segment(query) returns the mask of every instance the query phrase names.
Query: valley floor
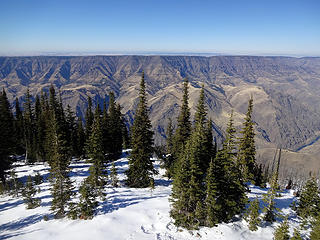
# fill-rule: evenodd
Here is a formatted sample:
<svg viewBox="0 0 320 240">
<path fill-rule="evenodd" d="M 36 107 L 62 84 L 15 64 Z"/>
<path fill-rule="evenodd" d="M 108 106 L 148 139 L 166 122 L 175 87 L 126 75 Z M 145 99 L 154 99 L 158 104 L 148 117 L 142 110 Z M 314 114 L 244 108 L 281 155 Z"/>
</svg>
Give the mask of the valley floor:
<svg viewBox="0 0 320 240">
<path fill-rule="evenodd" d="M 169 215 L 170 206 L 169 199 L 171 191 L 171 182 L 163 176 L 164 172 L 159 166 L 159 161 L 155 160 L 155 166 L 159 173 L 155 178 L 155 189 L 135 189 L 124 186 L 125 171 L 128 167 L 128 159 L 124 157 L 116 161 L 121 186 L 117 188 L 108 187 L 106 191 L 107 195 L 105 201 L 100 203 L 95 217 L 91 220 L 54 219 L 50 213 L 51 198 L 49 181 L 45 180 L 40 186 L 41 191 L 36 197 L 41 198 L 41 206 L 31 210 L 27 210 L 21 197 L 15 198 L 8 196 L 0 196 L 0 239 L 21 239 L 25 240 L 46 239 L 74 239 L 79 240 L 83 239 L 126 240 L 145 240 L 149 239 L 162 240 L 221 239 L 231 240 L 248 239 L 262 239 L 269 240 L 273 238 L 273 232 L 278 223 L 261 227 L 255 232 L 249 231 L 246 221 L 242 220 L 227 224 L 221 224 L 213 228 L 202 228 L 196 231 L 183 230 L 176 227 Z M 276 201 L 277 205 L 284 213 L 289 215 L 290 231 L 292 235 L 293 228 L 298 226 L 299 222 L 289 205 L 295 199 L 292 192 L 288 191 L 283 193 Z M 27 175 L 35 175 L 37 171 L 47 179 L 49 166 L 45 164 L 36 164 L 29 167 L 19 162 L 15 168 L 18 177 L 25 181 Z M 88 174 L 89 163 L 74 160 L 71 165 L 72 171 L 72 179 L 77 189 L 82 181 Z M 262 200 L 262 195 L 268 190 L 250 186 L 251 192 L 247 195 L 251 200 L 257 197 Z M 48 221 L 42 220 L 45 215 L 50 216 Z"/>
</svg>

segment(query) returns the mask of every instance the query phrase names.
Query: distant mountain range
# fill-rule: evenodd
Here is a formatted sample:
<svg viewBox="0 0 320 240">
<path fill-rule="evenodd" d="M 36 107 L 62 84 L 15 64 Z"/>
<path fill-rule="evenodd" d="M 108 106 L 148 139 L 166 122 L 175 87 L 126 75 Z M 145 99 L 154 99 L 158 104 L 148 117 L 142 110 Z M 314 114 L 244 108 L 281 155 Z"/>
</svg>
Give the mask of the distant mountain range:
<svg viewBox="0 0 320 240">
<path fill-rule="evenodd" d="M 283 57 L 233 56 L 140 56 L 128 55 L 126 56 L 68 56 L 0 57 L 0 86 L 5 88 L 11 101 L 16 97 L 23 99 L 26 89 L 30 88 L 31 94 L 39 94 L 43 88 L 47 90 L 52 84 L 59 89 L 65 104 L 70 104 L 76 111 L 78 115 L 83 115 L 88 95 L 92 96 L 95 102 L 102 102 L 107 95 L 109 91 L 114 91 L 128 121 L 132 121 L 137 101 L 137 95 L 142 71 L 145 72 L 151 120 L 155 131 L 155 139 L 157 144 L 164 143 L 165 129 L 169 118 L 176 119 L 182 94 L 182 79 L 186 77 L 190 80 L 190 105 L 193 114 L 200 89 L 204 83 L 209 116 L 214 122 L 215 135 L 218 139 L 222 138 L 230 112 L 233 108 L 235 112 L 235 123 L 239 128 L 246 111 L 248 99 L 252 95 L 254 99 L 254 119 L 256 123 L 257 141 L 257 147 L 263 151 L 267 148 L 281 147 L 294 151 L 299 149 L 302 155 L 305 145 L 309 145 L 305 154 L 313 155 L 320 152 L 320 147 L 311 148 L 320 135 L 320 58 L 312 57 L 303 58 Z"/>
</svg>

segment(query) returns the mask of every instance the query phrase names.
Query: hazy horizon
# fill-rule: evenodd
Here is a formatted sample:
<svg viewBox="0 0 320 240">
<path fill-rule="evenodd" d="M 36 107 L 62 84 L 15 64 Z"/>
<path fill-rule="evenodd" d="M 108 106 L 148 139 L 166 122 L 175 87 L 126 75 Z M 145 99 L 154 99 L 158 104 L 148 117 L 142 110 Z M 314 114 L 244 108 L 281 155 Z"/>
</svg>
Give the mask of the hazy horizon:
<svg viewBox="0 0 320 240">
<path fill-rule="evenodd" d="M 320 2 L 315 0 L 289 0 L 278 1 L 272 0 L 264 2 L 251 0 L 243 1 L 229 0 L 225 1 L 167 0 L 159 1 L 145 0 L 131 1 L 127 0 L 111 1 L 94 0 L 90 1 L 82 0 L 57 0 L 48 2 L 37 0 L 13 0 L 0 2 L 2 13 L 0 17 L 0 55 L 5 56 L 58 55 L 71 54 L 81 55 L 90 54 L 181 54 L 208 54 L 227 55 L 320 56 L 320 14 Z"/>
</svg>

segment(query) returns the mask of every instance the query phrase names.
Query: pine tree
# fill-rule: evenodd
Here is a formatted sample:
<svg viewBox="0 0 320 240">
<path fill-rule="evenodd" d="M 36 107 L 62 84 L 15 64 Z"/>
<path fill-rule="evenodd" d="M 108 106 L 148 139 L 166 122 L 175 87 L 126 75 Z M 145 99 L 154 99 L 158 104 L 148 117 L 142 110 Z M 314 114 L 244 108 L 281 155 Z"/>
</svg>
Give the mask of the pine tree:
<svg viewBox="0 0 320 240">
<path fill-rule="evenodd" d="M 129 132 L 126 124 L 126 120 L 123 116 L 122 119 L 122 143 L 123 147 L 121 148 L 126 149 L 130 148 L 130 141 Z"/>
<path fill-rule="evenodd" d="M 109 97 L 108 119 L 108 133 L 111 140 L 108 146 L 109 146 L 108 153 L 111 159 L 115 160 L 116 159 L 121 155 L 122 149 L 122 141 L 123 143 L 122 134 L 122 119 L 121 110 L 120 106 L 116 104 L 114 94 L 113 92 L 110 92 Z"/>
<path fill-rule="evenodd" d="M 112 162 L 111 173 L 110 172 L 111 185 L 114 187 L 118 187 L 118 181 L 117 170 L 114 162 Z"/>
<path fill-rule="evenodd" d="M 23 115 L 20 106 L 18 98 L 16 98 L 15 101 L 15 122 L 14 126 L 15 130 L 15 137 L 17 144 L 16 149 L 16 153 L 20 155 L 21 155 L 25 152 L 24 145 L 24 125 Z"/>
<path fill-rule="evenodd" d="M 96 192 L 102 199 L 104 196 L 103 190 L 106 183 L 106 172 L 104 168 L 104 164 L 103 143 L 103 139 L 101 125 L 101 119 L 100 114 L 99 105 L 98 105 L 95 112 L 91 136 L 90 136 L 87 148 L 88 155 L 91 160 L 92 164 L 89 169 L 90 175 L 87 180 L 93 185 L 93 188 Z"/>
<path fill-rule="evenodd" d="M 213 227 L 217 225 L 219 221 L 218 215 L 219 213 L 219 206 L 217 206 L 216 201 L 217 198 L 219 193 L 218 192 L 218 185 L 216 181 L 216 171 L 214 161 L 212 157 L 209 167 L 209 168 L 206 179 L 206 196 L 205 201 L 206 211 L 206 225 L 210 227 Z"/>
<path fill-rule="evenodd" d="M 26 208 L 28 209 L 32 209 L 37 207 L 41 205 L 40 204 L 41 200 L 37 198 L 34 198 L 34 196 L 36 193 L 36 189 L 35 189 L 32 181 L 32 177 L 30 176 L 28 176 L 26 185 L 22 195 L 23 195 L 24 201 L 25 202 L 27 206 Z"/>
<path fill-rule="evenodd" d="M 66 114 L 66 122 L 68 131 L 67 132 L 67 137 L 71 147 L 72 155 L 75 156 L 77 152 L 77 150 L 79 146 L 77 146 L 77 130 L 75 118 L 73 111 L 71 109 L 70 105 L 67 105 Z"/>
<path fill-rule="evenodd" d="M 189 229 L 198 228 L 198 226 L 203 225 L 205 220 L 205 209 L 202 203 L 205 195 L 203 166 L 208 160 L 206 159 L 205 144 L 206 137 L 205 133 L 206 111 L 204 100 L 204 89 L 202 88 L 197 106 L 197 109 L 195 117 L 195 127 L 191 135 L 186 144 L 184 152 L 181 153 L 179 161 L 180 165 L 177 176 L 174 177 L 174 185 L 178 185 L 181 183 L 179 177 L 184 177 L 180 164 L 183 165 L 183 161 L 188 162 L 189 167 L 188 172 L 189 178 L 187 182 L 183 183 L 187 185 L 186 192 L 182 197 L 188 199 L 188 200 L 185 206 L 178 206 L 181 195 L 181 189 L 174 188 L 174 191 L 178 191 L 172 194 L 174 205 L 178 209 L 173 209 L 171 214 L 176 220 L 176 225 L 185 227 Z M 178 210 L 182 207 L 185 209 L 184 212 Z M 184 216 L 180 216 L 178 215 L 186 215 Z M 184 219 L 181 222 L 180 219 Z"/>
<path fill-rule="evenodd" d="M 301 194 L 298 202 L 297 213 L 301 218 L 306 219 L 310 217 L 316 217 L 320 215 L 320 198 L 319 194 L 320 194 L 316 180 L 313 176 L 306 183 L 301 192 Z"/>
<path fill-rule="evenodd" d="M 10 106 L 5 90 L 3 89 L 2 94 L 0 91 L 0 130 L 1 128 L 0 135 L 0 179 L 4 185 L 5 183 L 5 171 L 10 168 L 11 162 L 10 154 L 14 154 L 15 150 L 15 138 L 13 132 L 14 134 L 14 122 L 13 115 L 11 111 Z"/>
<path fill-rule="evenodd" d="M 259 216 L 259 212 L 260 208 L 259 204 L 259 200 L 257 198 L 251 202 L 246 214 L 246 217 L 249 224 L 249 229 L 250 231 L 254 231 L 258 230 L 258 226 L 260 225 L 261 221 L 260 217 Z"/>
<path fill-rule="evenodd" d="M 87 100 L 88 102 L 88 106 L 86 110 L 85 117 L 85 123 L 86 123 L 85 127 L 85 131 L 86 141 L 89 141 L 89 137 L 91 136 L 92 126 L 94 118 L 94 115 L 92 109 L 92 100 L 90 96 L 89 95 Z"/>
<path fill-rule="evenodd" d="M 129 187 L 136 187 L 141 188 L 150 186 L 150 182 L 153 180 L 152 176 L 155 172 L 151 159 L 153 151 L 153 133 L 150 118 L 149 120 L 146 96 L 145 87 L 144 73 L 142 73 L 142 77 L 140 85 L 139 100 L 138 107 L 136 111 L 135 117 L 131 131 L 131 137 L 132 151 L 129 160 L 129 168 L 126 173 L 127 177 L 127 183 Z"/>
<path fill-rule="evenodd" d="M 310 237 L 310 240 L 316 240 L 320 239 L 320 216 L 317 216 L 312 222 Z"/>
<path fill-rule="evenodd" d="M 89 178 L 86 178 L 82 183 L 79 189 L 80 195 L 80 202 L 78 206 L 79 206 L 80 218 L 85 220 L 87 219 L 91 219 L 94 215 L 95 210 L 98 205 L 97 198 L 97 193 Z"/>
<path fill-rule="evenodd" d="M 69 165 L 71 161 L 71 150 L 68 141 L 66 130 L 67 125 L 65 119 L 64 113 L 62 108 L 62 104 L 57 101 L 54 88 L 51 85 L 50 92 L 50 108 L 48 125 L 47 134 L 47 143 L 50 147 L 48 152 L 50 168 L 50 180 L 52 185 L 51 192 L 53 198 L 51 208 L 56 218 L 60 218 L 65 216 L 71 200 L 71 196 L 73 195 L 72 189 L 73 191 L 72 183 L 69 177 L 69 171 L 70 173 Z"/>
<path fill-rule="evenodd" d="M 264 201 L 266 205 L 263 211 L 265 212 L 264 220 L 268 222 L 273 223 L 276 219 L 276 217 L 280 215 L 280 211 L 275 205 L 275 201 L 274 201 L 277 195 L 278 184 L 277 179 L 278 179 L 277 175 L 278 176 L 277 172 L 275 172 L 271 180 L 270 187 L 268 191 L 264 196 L 263 201 Z"/>
<path fill-rule="evenodd" d="M 34 119 L 34 110 L 32 106 L 32 102 L 30 92 L 28 88 L 25 96 L 24 113 L 23 120 L 24 118 L 24 130 L 26 155 L 25 157 L 28 162 L 33 164 L 36 160 L 36 146 L 35 139 L 36 139 L 34 127 L 35 122 Z"/>
<path fill-rule="evenodd" d="M 243 210 L 247 201 L 246 193 L 246 188 L 242 178 L 240 170 L 237 164 L 236 157 L 236 148 L 235 135 L 236 131 L 233 124 L 233 112 L 231 112 L 230 119 L 226 131 L 226 136 L 225 140 L 223 144 L 223 148 L 218 152 L 214 162 L 216 170 L 216 181 L 218 185 L 219 194 L 216 200 L 216 203 L 219 209 L 219 215 L 218 213 L 219 222 L 228 222 L 237 214 L 241 213 Z"/>
<path fill-rule="evenodd" d="M 85 139 L 85 132 L 83 126 L 81 117 L 79 117 L 77 122 L 76 131 L 76 143 L 77 143 L 75 147 L 75 156 L 80 158 L 81 157 L 84 155 Z"/>
<path fill-rule="evenodd" d="M 18 197 L 21 190 L 24 186 L 22 182 L 18 179 L 15 171 L 13 170 L 11 170 L 10 173 L 10 180 L 8 184 L 9 186 L 10 191 L 11 189 L 11 193 L 14 197 Z"/>
<path fill-rule="evenodd" d="M 177 169 L 179 164 L 178 160 L 180 153 L 183 153 L 186 141 L 187 141 L 191 133 L 190 109 L 189 106 L 189 89 L 188 85 L 189 83 L 187 79 L 187 78 L 184 79 L 183 88 L 183 98 L 182 100 L 181 107 L 179 115 L 177 119 L 177 127 L 174 135 L 173 148 L 172 154 L 173 160 L 172 168 L 170 171 L 172 174 L 175 170 L 176 167 Z"/>
<path fill-rule="evenodd" d="M 44 99 L 40 100 L 40 98 L 37 94 L 36 98 L 35 111 L 35 139 L 36 153 L 36 157 L 38 161 L 44 161 L 46 157 L 45 143 L 46 133 L 46 108 L 45 104 Z"/>
<path fill-rule="evenodd" d="M 254 182 L 256 167 L 255 155 L 256 153 L 254 135 L 255 137 L 254 128 L 254 122 L 252 121 L 253 99 L 252 97 L 251 97 L 248 104 L 248 108 L 242 130 L 241 132 L 242 136 L 239 141 L 238 161 L 241 167 L 241 171 L 245 181 L 252 181 Z"/>
<path fill-rule="evenodd" d="M 276 228 L 276 229 L 274 233 L 274 238 L 272 239 L 277 240 L 288 240 L 290 239 L 289 232 L 289 226 L 287 218 Z"/>
<path fill-rule="evenodd" d="M 293 236 L 289 239 L 291 240 L 303 240 L 299 231 L 298 228 L 294 228 Z M 317 239 L 319 239 L 320 235 L 319 236 Z"/>
</svg>

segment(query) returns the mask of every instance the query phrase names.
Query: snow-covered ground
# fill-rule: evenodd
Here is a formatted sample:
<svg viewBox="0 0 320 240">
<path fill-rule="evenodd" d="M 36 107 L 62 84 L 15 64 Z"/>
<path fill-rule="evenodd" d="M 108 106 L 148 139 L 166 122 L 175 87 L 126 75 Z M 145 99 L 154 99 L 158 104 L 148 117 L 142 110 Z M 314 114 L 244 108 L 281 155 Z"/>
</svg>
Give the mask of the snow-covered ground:
<svg viewBox="0 0 320 240">
<path fill-rule="evenodd" d="M 0 239 L 21 239 L 25 240 L 46 239 L 64 239 L 121 240 L 144 240 L 151 239 L 160 240 L 217 239 L 235 240 L 244 239 L 272 239 L 274 229 L 278 224 L 262 226 L 255 232 L 249 232 L 246 221 L 242 220 L 227 224 L 221 224 L 213 228 L 202 228 L 197 231 L 188 231 L 175 227 L 169 215 L 170 206 L 169 199 L 171 191 L 171 181 L 162 176 L 164 172 L 159 166 L 159 161 L 155 161 L 155 166 L 159 173 L 155 178 L 155 189 L 135 189 L 124 186 L 124 172 L 128 167 L 128 159 L 124 157 L 116 161 L 121 187 L 115 188 L 110 186 L 106 188 L 107 195 L 105 201 L 100 203 L 96 216 L 91 220 L 53 219 L 50 213 L 50 205 L 51 199 L 49 182 L 47 180 L 40 185 L 41 192 L 35 196 L 41 198 L 41 207 L 29 210 L 26 209 L 21 197 L 15 198 L 8 196 L 0 196 Z M 289 215 L 290 229 L 291 233 L 299 223 L 289 205 L 294 199 L 292 192 L 288 191 L 283 193 L 276 201 L 278 206 L 284 213 Z M 46 179 L 48 176 L 49 165 L 37 164 L 31 166 L 26 166 L 22 164 L 17 164 L 15 170 L 19 178 L 25 180 L 27 175 L 35 175 L 38 170 Z M 83 161 L 75 161 L 71 164 L 72 172 L 72 179 L 78 189 L 81 182 L 88 174 L 89 165 Z M 250 199 L 257 198 L 261 199 L 266 190 L 251 186 L 251 191 L 248 195 Z M 45 215 L 49 215 L 49 221 L 42 220 Z"/>
</svg>

